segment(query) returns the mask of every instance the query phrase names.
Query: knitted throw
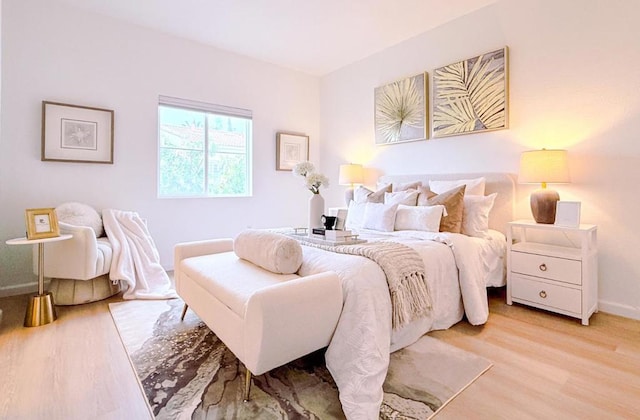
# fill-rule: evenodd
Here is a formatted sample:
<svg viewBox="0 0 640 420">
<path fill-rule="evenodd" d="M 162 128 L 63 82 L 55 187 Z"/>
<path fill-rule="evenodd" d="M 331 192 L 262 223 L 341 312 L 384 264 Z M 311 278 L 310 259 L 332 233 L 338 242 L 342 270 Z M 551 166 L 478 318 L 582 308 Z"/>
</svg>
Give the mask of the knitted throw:
<svg viewBox="0 0 640 420">
<path fill-rule="evenodd" d="M 430 296 L 427 288 L 425 279 L 426 275 L 422 258 L 415 250 L 403 244 L 395 242 L 372 242 L 350 245 L 326 245 L 308 242 L 301 238 L 301 242 L 305 245 L 319 248 L 325 250 L 338 253 L 363 256 L 377 263 L 383 271 L 386 277 L 390 293 L 392 308 L 392 328 L 397 329 L 427 313 L 432 307 Z"/>
</svg>

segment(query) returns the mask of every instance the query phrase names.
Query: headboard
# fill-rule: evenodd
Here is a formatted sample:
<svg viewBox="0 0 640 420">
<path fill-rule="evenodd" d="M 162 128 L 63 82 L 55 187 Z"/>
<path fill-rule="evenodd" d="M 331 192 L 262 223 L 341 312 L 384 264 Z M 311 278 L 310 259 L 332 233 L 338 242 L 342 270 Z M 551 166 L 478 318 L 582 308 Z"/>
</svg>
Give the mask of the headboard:
<svg viewBox="0 0 640 420">
<path fill-rule="evenodd" d="M 513 220 L 514 215 L 515 197 L 515 183 L 516 175 L 508 173 L 451 173 L 449 174 L 426 174 L 404 175 L 384 175 L 379 178 L 379 183 L 406 183 L 414 181 L 422 181 L 423 185 L 428 186 L 429 180 L 446 180 L 469 179 L 486 177 L 485 196 L 496 192 L 498 193 L 492 210 L 490 214 L 489 228 L 505 233 L 507 227 L 507 223 Z"/>
</svg>

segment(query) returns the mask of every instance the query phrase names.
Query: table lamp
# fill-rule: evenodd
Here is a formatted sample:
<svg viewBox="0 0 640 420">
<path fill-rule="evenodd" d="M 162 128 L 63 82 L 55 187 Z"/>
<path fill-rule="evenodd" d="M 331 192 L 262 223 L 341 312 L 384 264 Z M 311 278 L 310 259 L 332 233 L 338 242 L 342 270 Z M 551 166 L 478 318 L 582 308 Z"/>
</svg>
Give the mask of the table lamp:
<svg viewBox="0 0 640 420">
<path fill-rule="evenodd" d="M 348 206 L 354 195 L 354 184 L 363 184 L 363 169 L 362 165 L 358 164 L 349 163 L 340 165 L 339 172 L 339 185 L 349 185 L 349 188 L 345 192 L 345 199 L 347 206 Z"/>
<path fill-rule="evenodd" d="M 555 223 L 556 207 L 557 203 L 560 199 L 557 191 L 546 188 L 548 183 L 566 183 L 570 182 L 568 169 L 567 150 L 551 150 L 543 149 L 523 152 L 521 156 L 519 173 L 518 178 L 518 183 L 541 183 L 541 188 L 534 191 L 530 197 L 531 211 L 536 223 L 551 224 Z"/>
</svg>

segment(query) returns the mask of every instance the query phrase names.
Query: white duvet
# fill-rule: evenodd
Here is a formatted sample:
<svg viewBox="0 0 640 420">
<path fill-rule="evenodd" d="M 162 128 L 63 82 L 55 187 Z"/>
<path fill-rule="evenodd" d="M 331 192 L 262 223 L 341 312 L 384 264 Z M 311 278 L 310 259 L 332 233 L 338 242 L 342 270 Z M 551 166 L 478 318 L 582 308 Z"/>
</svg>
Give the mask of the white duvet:
<svg viewBox="0 0 640 420">
<path fill-rule="evenodd" d="M 433 308 L 429 315 L 392 332 L 391 325 L 391 306 L 388 288 L 384 274 L 376 263 L 364 257 L 334 253 L 311 247 L 303 247 L 304 257 L 299 273 L 303 276 L 330 270 L 335 271 L 342 281 L 344 303 L 342 312 L 334 335 L 326 353 L 326 363 L 338 387 L 343 410 L 348 419 L 377 419 L 383 396 L 382 386 L 387 373 L 390 352 L 410 345 L 428 331 L 447 328 L 461 320 L 464 312 L 472 325 L 484 324 L 488 317 L 488 305 L 485 280 L 496 263 L 495 247 L 486 245 L 488 241 L 459 234 L 409 231 L 398 231 L 387 235 L 361 233 L 361 237 L 371 240 L 391 240 L 403 243 L 415 249 L 424 260 L 428 287 L 432 296 Z"/>
</svg>

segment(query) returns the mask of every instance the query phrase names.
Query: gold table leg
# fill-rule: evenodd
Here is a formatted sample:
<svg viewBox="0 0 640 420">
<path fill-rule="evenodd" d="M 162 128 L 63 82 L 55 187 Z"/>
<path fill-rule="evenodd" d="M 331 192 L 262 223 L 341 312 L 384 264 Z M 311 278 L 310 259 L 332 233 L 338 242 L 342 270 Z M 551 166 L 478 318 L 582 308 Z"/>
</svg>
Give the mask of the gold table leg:
<svg viewBox="0 0 640 420">
<path fill-rule="evenodd" d="M 24 327 L 35 327 L 51 323 L 57 319 L 53 297 L 50 292 L 44 293 L 44 277 L 43 273 L 44 257 L 44 244 L 39 242 L 38 247 L 38 294 L 30 297 L 30 300 L 28 304 L 24 322 Z"/>
</svg>

